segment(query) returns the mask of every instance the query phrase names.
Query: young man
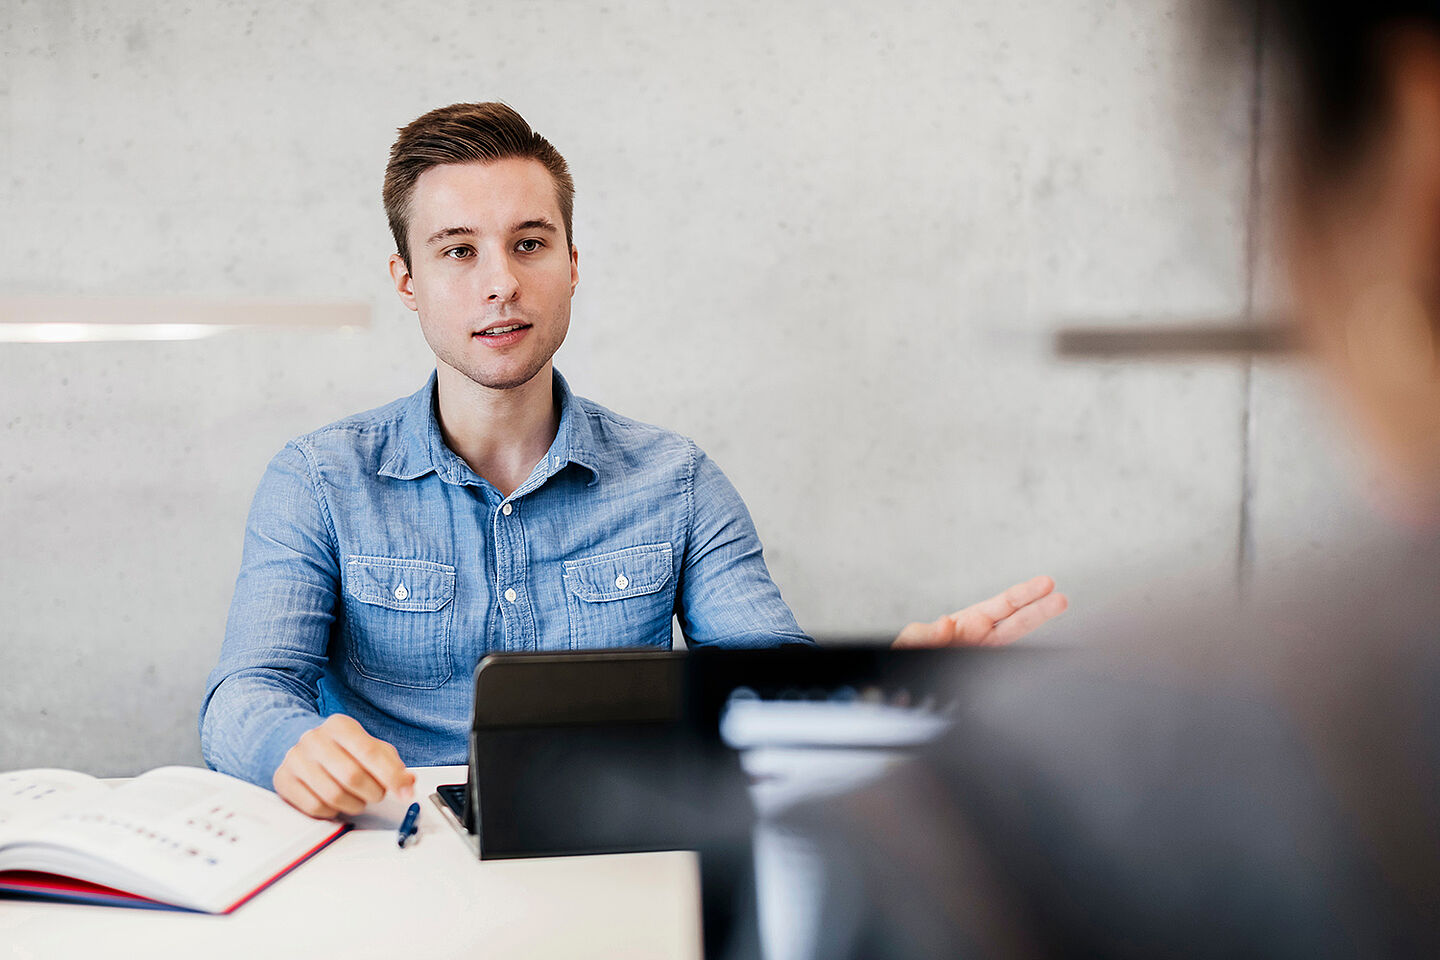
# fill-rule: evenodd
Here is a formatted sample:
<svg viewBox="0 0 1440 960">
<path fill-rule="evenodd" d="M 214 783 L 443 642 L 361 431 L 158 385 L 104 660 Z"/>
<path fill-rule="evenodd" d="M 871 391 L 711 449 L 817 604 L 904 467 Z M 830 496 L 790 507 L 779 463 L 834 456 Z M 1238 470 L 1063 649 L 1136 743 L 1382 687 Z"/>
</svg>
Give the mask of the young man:
<svg viewBox="0 0 1440 960">
<path fill-rule="evenodd" d="M 383 199 L 397 248 L 388 265 L 400 300 L 413 311 L 436 358 L 436 372 L 418 393 L 295 439 L 272 460 L 256 494 L 221 659 L 211 675 L 201 714 L 202 748 L 211 767 L 272 787 L 295 807 L 319 817 L 358 812 L 393 789 L 406 794 L 412 781 L 404 766 L 463 762 L 474 666 L 487 652 L 669 645 L 675 615 L 689 644 L 743 647 L 807 642 L 767 571 L 756 531 L 739 496 L 717 467 L 684 437 L 627 419 L 573 394 L 550 360 L 567 333 L 579 262 L 572 238 L 573 184 L 561 154 L 503 103 L 458 104 L 429 112 L 400 131 L 387 168 Z M 1037 578 L 980 605 L 903 632 L 899 643 L 1005 642 L 1059 613 L 1066 603 L 1047 578 Z"/>
</svg>

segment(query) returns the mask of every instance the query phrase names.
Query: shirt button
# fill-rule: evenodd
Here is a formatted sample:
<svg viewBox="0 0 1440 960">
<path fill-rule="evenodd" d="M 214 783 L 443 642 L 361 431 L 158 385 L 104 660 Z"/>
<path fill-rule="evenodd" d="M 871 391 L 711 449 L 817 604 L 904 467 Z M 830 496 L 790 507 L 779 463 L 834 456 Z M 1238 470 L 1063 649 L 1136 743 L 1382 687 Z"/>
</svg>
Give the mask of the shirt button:
<svg viewBox="0 0 1440 960">
<path fill-rule="evenodd" d="M 615 583 L 616 588 L 622 590 L 626 588 L 629 583 L 628 578 L 622 574 L 616 578 Z"/>
<path fill-rule="evenodd" d="M 504 596 L 507 601 L 512 603 L 516 601 L 517 597 L 516 591 L 512 588 L 506 590 Z"/>
<path fill-rule="evenodd" d="M 394 596 L 397 600 L 402 601 L 406 600 L 410 594 L 408 590 L 402 582 L 394 589 Z"/>
<path fill-rule="evenodd" d="M 502 505 L 501 509 L 501 513 L 506 516 L 511 515 L 512 511 L 512 506 L 508 501 Z"/>
</svg>

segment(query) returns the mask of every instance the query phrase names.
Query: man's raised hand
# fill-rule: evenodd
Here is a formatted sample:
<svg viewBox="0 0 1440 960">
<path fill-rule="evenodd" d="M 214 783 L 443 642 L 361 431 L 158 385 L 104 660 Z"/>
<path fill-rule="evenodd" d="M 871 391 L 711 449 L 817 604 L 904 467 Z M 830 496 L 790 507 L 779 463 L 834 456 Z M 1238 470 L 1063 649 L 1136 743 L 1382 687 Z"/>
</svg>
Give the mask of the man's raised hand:
<svg viewBox="0 0 1440 960">
<path fill-rule="evenodd" d="M 1064 594 L 1056 593 L 1053 579 L 1047 576 L 1038 576 L 1028 581 L 1014 585 L 996 596 L 928 623 L 911 623 L 903 629 L 893 644 L 893 648 L 907 648 L 1007 644 L 1021 637 L 1063 612 L 1069 604 Z"/>
<path fill-rule="evenodd" d="M 414 776 L 407 770 L 393 745 L 369 735 L 355 719 L 338 713 L 328 717 L 318 726 L 306 732 L 288 752 L 273 778 L 275 792 L 294 807 L 313 817 L 325 819 L 342 814 L 358 814 L 393 791 L 407 801 L 413 792 Z"/>
</svg>

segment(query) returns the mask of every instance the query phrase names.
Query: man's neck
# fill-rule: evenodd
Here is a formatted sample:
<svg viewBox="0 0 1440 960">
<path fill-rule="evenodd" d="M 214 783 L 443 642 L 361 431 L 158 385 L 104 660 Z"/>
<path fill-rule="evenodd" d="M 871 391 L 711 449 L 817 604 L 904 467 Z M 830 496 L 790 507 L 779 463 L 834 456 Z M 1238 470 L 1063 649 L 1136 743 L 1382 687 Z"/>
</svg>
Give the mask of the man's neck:
<svg viewBox="0 0 1440 960">
<path fill-rule="evenodd" d="M 545 456 L 559 429 L 559 412 L 552 385 L 552 367 L 549 363 L 523 386 L 502 390 L 483 387 L 442 362 L 437 365 L 438 418 L 443 438 L 450 449 L 463 459 L 477 475 L 487 480 L 507 497 L 529 477 L 536 464 Z"/>
</svg>

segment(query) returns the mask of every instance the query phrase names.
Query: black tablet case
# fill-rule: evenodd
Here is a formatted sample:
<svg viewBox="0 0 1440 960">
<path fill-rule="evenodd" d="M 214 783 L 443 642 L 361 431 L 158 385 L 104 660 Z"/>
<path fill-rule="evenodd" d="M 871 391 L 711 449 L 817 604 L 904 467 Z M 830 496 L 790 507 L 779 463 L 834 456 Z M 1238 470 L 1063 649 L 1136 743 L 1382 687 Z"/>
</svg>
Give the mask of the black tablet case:
<svg viewBox="0 0 1440 960">
<path fill-rule="evenodd" d="M 896 651 L 874 648 L 789 648 L 743 651 L 619 651 L 490 655 L 476 667 L 464 826 L 477 835 L 479 856 L 486 859 L 700 848 L 710 841 L 726 842 L 750 830 L 752 811 L 738 756 L 719 740 L 719 717 L 732 691 L 743 684 L 764 698 L 818 698 L 842 686 L 863 684 L 904 690 L 916 697 L 934 694 L 947 679 L 964 673 L 953 668 L 957 660 L 977 655 L 974 650 Z"/>
</svg>

